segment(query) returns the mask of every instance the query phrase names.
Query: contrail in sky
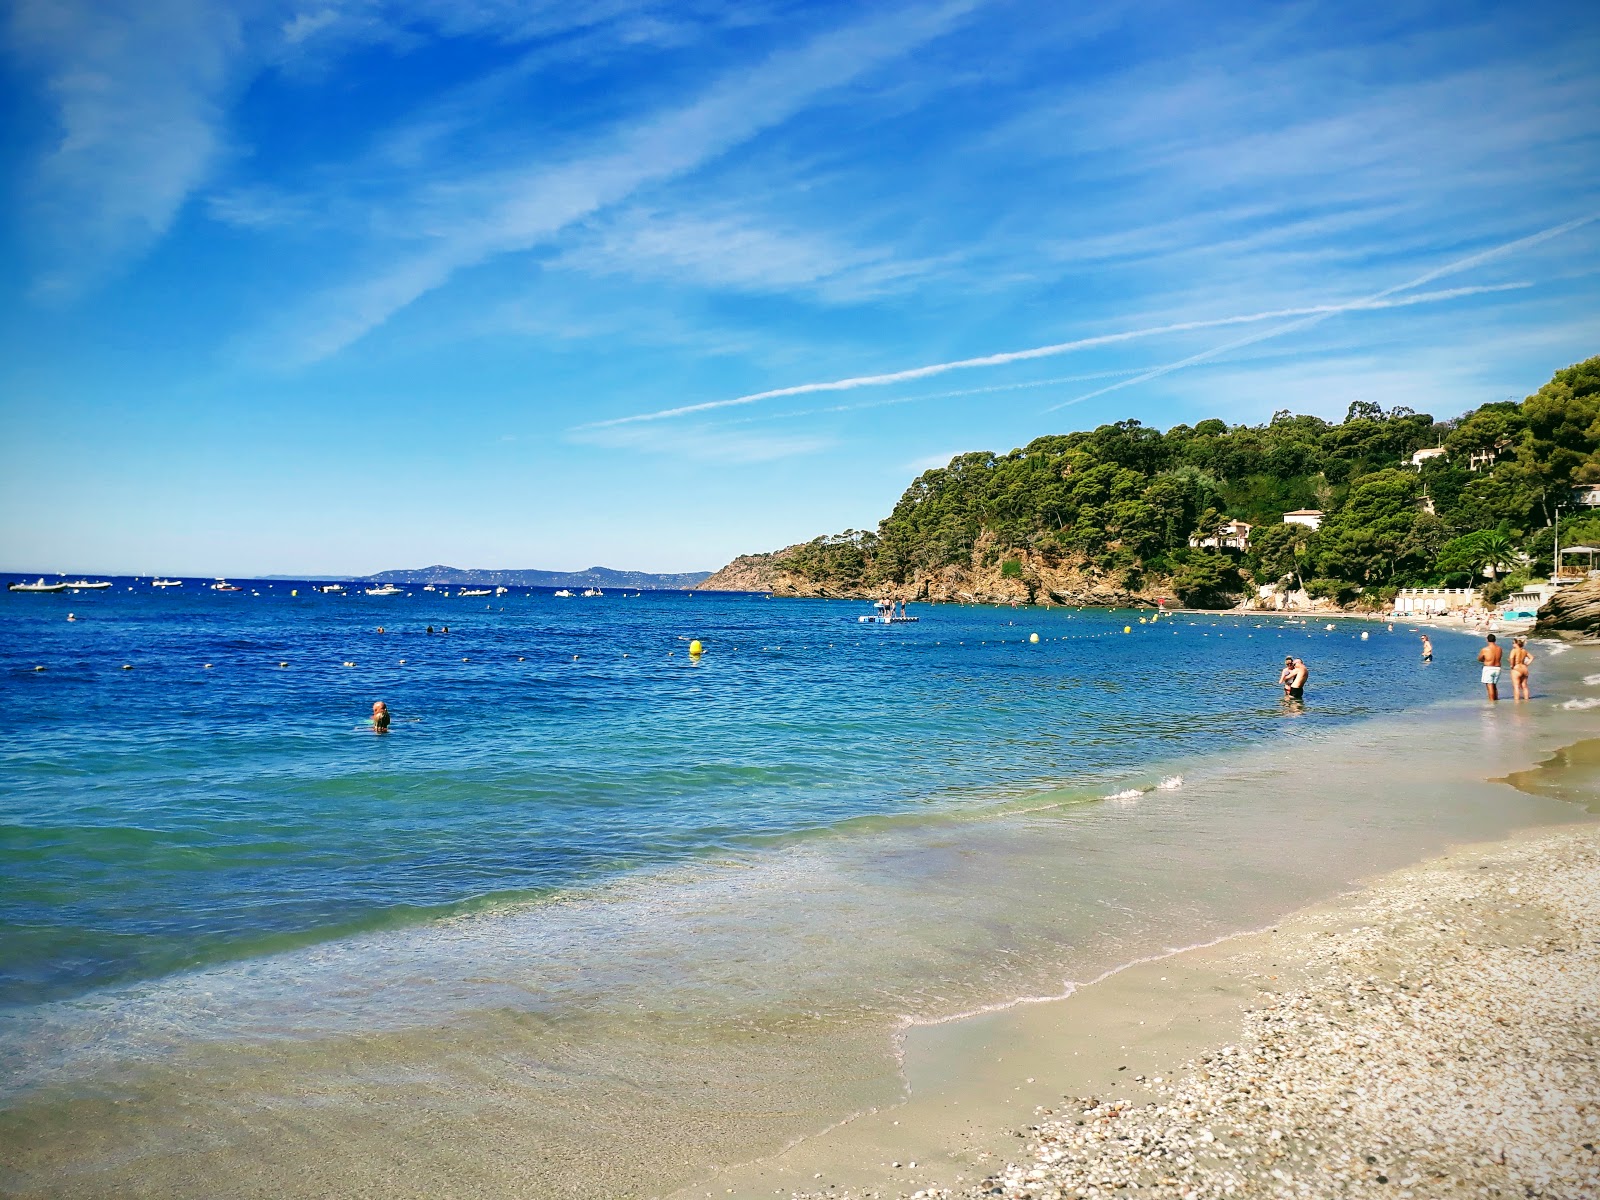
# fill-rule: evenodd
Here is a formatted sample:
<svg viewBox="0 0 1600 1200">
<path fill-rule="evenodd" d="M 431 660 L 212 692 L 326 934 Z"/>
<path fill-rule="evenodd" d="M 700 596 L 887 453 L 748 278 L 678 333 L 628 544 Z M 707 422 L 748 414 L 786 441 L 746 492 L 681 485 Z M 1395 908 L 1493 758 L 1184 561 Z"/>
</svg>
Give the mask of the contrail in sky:
<svg viewBox="0 0 1600 1200">
<path fill-rule="evenodd" d="M 1005 365 L 1157 336 L 1295 317 L 1320 319 L 1346 312 L 1401 307 L 1532 286 L 1526 283 L 1465 287 L 1390 299 L 1393 293 L 1417 286 L 1439 275 L 1462 269 L 1510 248 L 1502 247 L 1436 270 L 1428 275 L 1361 300 L 1260 312 L 1147 327 L 1038 347 L 916 367 L 894 372 L 798 385 L 590 423 L 577 427 L 589 429 L 668 419 L 790 396 L 890 385 L 961 370 Z M 1300 326 L 1290 324 L 1265 335 L 1270 337 Z M 1530 244 L 1533 238 L 1512 245 Z M 1556 236 L 1548 230 L 1544 236 Z"/>
<path fill-rule="evenodd" d="M 1590 214 L 1466 257 L 1434 269 L 1422 275 L 1345 306 L 1329 306 L 1327 311 L 1311 313 L 1296 321 L 1215 347 L 1175 362 L 1159 366 L 1135 376 L 1046 408 L 1045 412 L 1054 411 L 1168 374 L 1243 347 L 1317 324 L 1340 312 L 1390 305 L 1388 298 L 1450 274 L 1465 270 L 1497 257 L 1538 244 L 1600 219 L 1600 214 Z M 1498 289 L 1494 288 L 1462 288 L 1443 293 L 1430 293 L 1404 298 L 1402 302 L 1419 302 L 1430 295 L 1442 298 Z"/>
</svg>

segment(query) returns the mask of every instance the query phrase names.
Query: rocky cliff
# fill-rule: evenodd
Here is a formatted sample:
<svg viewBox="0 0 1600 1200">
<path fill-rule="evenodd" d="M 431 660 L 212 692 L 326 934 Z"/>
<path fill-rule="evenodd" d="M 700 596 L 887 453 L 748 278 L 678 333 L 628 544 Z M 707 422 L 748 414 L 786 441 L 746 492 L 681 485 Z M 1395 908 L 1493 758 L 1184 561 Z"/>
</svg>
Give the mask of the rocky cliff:
<svg viewBox="0 0 1600 1200">
<path fill-rule="evenodd" d="M 698 585 L 698 590 L 758 591 L 778 596 L 873 599 L 886 596 L 910 601 L 1117 607 L 1153 603 L 1160 597 L 1172 603 L 1172 592 L 1163 578 L 1133 588 L 1109 578 L 1089 564 L 1047 563 L 1041 556 L 1019 551 L 1007 552 L 1013 567 L 983 560 L 992 557 L 981 544 L 970 563 L 917 572 L 907 583 L 866 585 L 836 578 L 811 579 L 791 568 L 800 545 L 766 554 L 743 555 Z"/>
<path fill-rule="evenodd" d="M 1600 639 L 1600 579 L 1581 584 L 1566 586 L 1539 609 L 1534 633 L 1555 635 L 1571 640 L 1587 640 Z"/>
</svg>

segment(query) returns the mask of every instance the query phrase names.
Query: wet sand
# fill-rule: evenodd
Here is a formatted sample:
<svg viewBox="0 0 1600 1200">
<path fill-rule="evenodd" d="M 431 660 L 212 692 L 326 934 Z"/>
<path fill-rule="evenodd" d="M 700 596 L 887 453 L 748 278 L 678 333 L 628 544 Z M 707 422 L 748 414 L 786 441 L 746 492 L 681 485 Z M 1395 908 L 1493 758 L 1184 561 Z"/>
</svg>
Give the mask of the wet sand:
<svg viewBox="0 0 1600 1200">
<path fill-rule="evenodd" d="M 905 1046 L 909 1101 L 855 1120 L 771 1158 L 735 1169 L 676 1197 L 793 1195 L 806 1197 L 1367 1196 L 1522 1195 L 1576 1199 L 1600 1194 L 1600 846 L 1600 824 L 1583 824 L 1467 848 L 1378 878 L 1357 893 L 1298 913 L 1271 928 L 1127 968 L 1064 999 L 911 1031 Z"/>
</svg>

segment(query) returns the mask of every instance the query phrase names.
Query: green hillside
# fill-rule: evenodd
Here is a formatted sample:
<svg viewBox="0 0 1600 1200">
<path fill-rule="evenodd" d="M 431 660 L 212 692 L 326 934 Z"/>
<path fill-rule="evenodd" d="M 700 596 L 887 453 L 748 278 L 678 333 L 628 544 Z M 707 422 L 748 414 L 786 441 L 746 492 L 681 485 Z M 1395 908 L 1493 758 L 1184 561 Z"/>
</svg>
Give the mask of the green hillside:
<svg viewBox="0 0 1600 1200">
<path fill-rule="evenodd" d="M 1562 503 L 1562 540 L 1600 541 L 1600 511 L 1572 507 L 1574 484 L 1600 482 L 1600 356 L 1562 370 L 1524 401 L 1487 404 L 1453 421 L 1365 402 L 1353 404 L 1339 424 L 1280 410 L 1266 425 L 1232 425 L 1213 419 L 1160 431 L 1129 420 L 1088 431 L 1045 436 L 1007 454 L 971 452 L 917 478 L 875 532 L 851 530 L 799 546 L 784 566 L 806 579 L 852 589 L 904 584 L 953 564 L 1000 568 L 1003 575 L 1021 574 L 1025 563 L 1080 564 L 1131 591 L 1165 579 L 1185 603 L 1220 603 L 1251 585 L 1297 575 L 1314 595 L 1378 598 L 1403 585 L 1466 585 L 1489 566 L 1502 576 L 1498 590 L 1549 569 L 1556 507 Z M 1248 551 L 1189 548 L 1190 535 L 1209 536 L 1228 518 L 1254 524 Z M 1323 510 L 1321 529 L 1283 523 L 1283 513 L 1298 509 Z M 1412 466 L 1413 452 L 1441 445 L 1446 452 Z"/>
</svg>

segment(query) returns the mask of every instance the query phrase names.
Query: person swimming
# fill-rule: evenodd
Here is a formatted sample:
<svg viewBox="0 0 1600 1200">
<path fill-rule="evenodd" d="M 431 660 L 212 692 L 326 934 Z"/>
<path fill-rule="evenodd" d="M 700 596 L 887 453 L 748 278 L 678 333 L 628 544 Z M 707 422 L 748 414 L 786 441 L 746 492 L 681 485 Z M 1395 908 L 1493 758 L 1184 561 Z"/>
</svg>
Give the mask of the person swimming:
<svg viewBox="0 0 1600 1200">
<path fill-rule="evenodd" d="M 391 716 L 384 701 L 379 700 L 373 703 L 371 721 L 374 732 L 380 734 L 388 733 L 391 720 Z"/>
</svg>

